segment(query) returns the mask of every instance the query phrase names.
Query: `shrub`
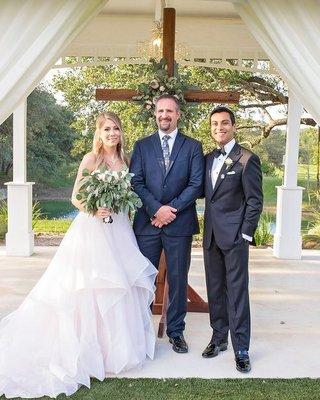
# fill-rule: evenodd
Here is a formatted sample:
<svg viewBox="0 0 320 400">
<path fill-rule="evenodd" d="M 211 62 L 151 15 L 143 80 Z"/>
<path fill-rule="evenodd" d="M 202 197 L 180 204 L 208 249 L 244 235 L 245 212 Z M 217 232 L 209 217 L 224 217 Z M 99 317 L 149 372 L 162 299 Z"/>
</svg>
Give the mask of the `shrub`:
<svg viewBox="0 0 320 400">
<path fill-rule="evenodd" d="M 199 225 L 200 227 L 200 232 L 197 234 L 193 236 L 193 241 L 200 242 L 201 242 L 203 238 L 204 226 L 204 215 L 200 215 L 198 214 Z"/>
<path fill-rule="evenodd" d="M 313 248 L 320 247 L 320 211 L 319 211 L 315 209 L 313 212 L 313 221 L 312 226 L 308 231 L 308 233 L 303 236 L 303 243 L 304 247 L 309 248 Z"/>
<path fill-rule="evenodd" d="M 8 219 L 7 212 L 7 205 L 5 201 L 1 201 L 0 204 L 0 239 L 4 239 L 5 235 L 7 231 L 7 217 Z"/>
<path fill-rule="evenodd" d="M 273 236 L 271 232 L 271 225 L 273 222 L 272 216 L 270 214 L 266 213 L 262 213 L 259 222 L 257 229 L 255 233 L 255 239 L 257 246 L 260 246 L 271 245 L 273 240 Z M 200 233 L 196 235 L 195 234 L 193 240 L 198 242 L 202 241 L 204 228 L 204 216 L 202 215 L 198 215 L 198 217 L 200 228 Z"/>
<path fill-rule="evenodd" d="M 273 222 L 271 215 L 267 213 L 262 213 L 262 214 L 259 221 L 257 229 L 254 236 L 255 240 L 257 246 L 263 246 L 272 244 L 273 236 L 271 232 L 271 225 Z"/>
<path fill-rule="evenodd" d="M 0 239 L 4 239 L 5 235 L 7 231 L 8 217 L 8 213 L 7 202 L 5 201 L 1 201 L 0 206 Z M 37 224 L 43 217 L 43 216 L 39 202 L 35 202 L 33 205 L 32 210 L 32 229 L 34 229 Z"/>
</svg>

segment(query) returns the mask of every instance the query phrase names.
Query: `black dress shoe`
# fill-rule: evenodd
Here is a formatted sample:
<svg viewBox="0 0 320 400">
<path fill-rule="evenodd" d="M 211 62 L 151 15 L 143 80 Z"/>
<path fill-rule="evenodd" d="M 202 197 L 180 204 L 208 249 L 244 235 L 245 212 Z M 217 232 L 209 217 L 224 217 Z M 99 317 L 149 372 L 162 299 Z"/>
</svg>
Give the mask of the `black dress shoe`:
<svg viewBox="0 0 320 400">
<path fill-rule="evenodd" d="M 183 335 L 179 335 L 181 336 L 170 338 L 169 337 L 169 341 L 172 345 L 173 350 L 178 353 L 187 353 L 188 351 L 188 346 L 185 340 Z"/>
<path fill-rule="evenodd" d="M 211 341 L 210 342 L 205 349 L 202 354 L 203 357 L 206 358 L 210 358 L 214 357 L 218 355 L 220 351 L 224 351 L 227 350 L 228 342 L 226 342 L 228 341 L 215 343 Z"/>
<path fill-rule="evenodd" d="M 248 351 L 244 350 L 240 351 L 237 351 L 235 354 L 236 368 L 239 372 L 246 373 L 250 372 L 251 368 L 251 365 L 249 356 Z"/>
</svg>

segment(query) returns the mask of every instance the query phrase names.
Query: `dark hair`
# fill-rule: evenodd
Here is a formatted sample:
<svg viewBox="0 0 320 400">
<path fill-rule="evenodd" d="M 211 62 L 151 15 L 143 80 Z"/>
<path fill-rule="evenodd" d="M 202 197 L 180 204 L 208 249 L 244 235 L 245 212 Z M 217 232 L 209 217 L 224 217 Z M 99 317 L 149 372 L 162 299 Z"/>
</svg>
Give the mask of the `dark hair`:
<svg viewBox="0 0 320 400">
<path fill-rule="evenodd" d="M 211 119 L 212 115 L 213 115 L 217 113 L 227 112 L 229 114 L 232 125 L 234 125 L 236 121 L 235 118 L 235 114 L 228 108 L 224 106 L 216 106 L 211 112 L 209 118 L 210 126 L 211 124 Z"/>
<path fill-rule="evenodd" d="M 177 107 L 178 112 L 180 109 L 180 104 L 178 98 L 173 95 L 169 94 L 162 94 L 156 99 L 155 104 L 155 108 L 157 108 L 157 105 L 160 100 L 165 99 L 170 99 L 174 101 Z"/>
</svg>

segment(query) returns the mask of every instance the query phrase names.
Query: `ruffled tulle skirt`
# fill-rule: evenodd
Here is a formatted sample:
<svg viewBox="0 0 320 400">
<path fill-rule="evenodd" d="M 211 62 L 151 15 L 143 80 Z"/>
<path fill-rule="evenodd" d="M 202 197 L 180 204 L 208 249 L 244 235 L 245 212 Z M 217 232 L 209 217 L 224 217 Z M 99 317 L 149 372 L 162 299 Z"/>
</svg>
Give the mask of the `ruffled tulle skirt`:
<svg viewBox="0 0 320 400">
<path fill-rule="evenodd" d="M 157 272 L 154 267 L 140 252 L 127 216 L 123 214 L 115 215 L 113 224 L 104 224 L 101 220 L 80 212 L 73 222 L 56 253 L 42 277 L 18 309 L 3 319 L 0 324 L 0 395 L 4 393 L 8 397 L 40 397 L 44 395 L 55 397 L 62 392 L 69 395 L 75 392 L 81 384 L 90 387 L 90 376 L 103 380 L 107 373 L 117 373 L 141 365 L 146 357 L 153 358 L 155 339 L 151 316 L 150 305 L 154 297 L 154 280 Z"/>
</svg>

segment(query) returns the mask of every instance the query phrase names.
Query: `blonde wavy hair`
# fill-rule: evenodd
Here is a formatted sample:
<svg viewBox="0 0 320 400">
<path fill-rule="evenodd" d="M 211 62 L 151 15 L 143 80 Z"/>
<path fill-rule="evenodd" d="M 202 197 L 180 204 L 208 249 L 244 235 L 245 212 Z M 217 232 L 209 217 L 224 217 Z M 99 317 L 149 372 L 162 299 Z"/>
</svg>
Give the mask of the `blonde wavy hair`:
<svg viewBox="0 0 320 400">
<path fill-rule="evenodd" d="M 119 128 L 120 132 L 120 140 L 117 146 L 117 153 L 120 160 L 128 166 L 129 160 L 127 156 L 124 151 L 124 137 L 122 125 L 120 118 L 113 112 L 109 111 L 100 114 L 96 121 L 96 128 L 93 140 L 93 145 L 92 150 L 96 157 L 96 169 L 105 161 L 105 152 L 104 152 L 102 140 L 100 140 L 100 130 L 103 125 L 106 121 L 106 120 L 110 120 Z"/>
</svg>

